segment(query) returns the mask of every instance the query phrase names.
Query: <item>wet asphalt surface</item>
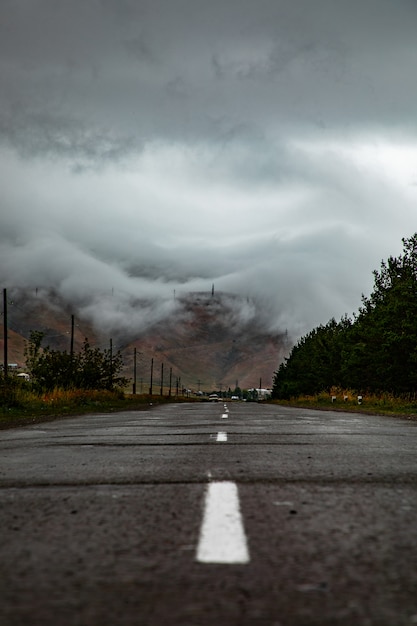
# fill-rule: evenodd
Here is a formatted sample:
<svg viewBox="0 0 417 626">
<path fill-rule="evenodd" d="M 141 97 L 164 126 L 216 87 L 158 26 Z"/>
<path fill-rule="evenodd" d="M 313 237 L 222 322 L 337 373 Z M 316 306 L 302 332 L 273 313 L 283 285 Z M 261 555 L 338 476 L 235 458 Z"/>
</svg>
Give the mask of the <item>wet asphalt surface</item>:
<svg viewBox="0 0 417 626">
<path fill-rule="evenodd" d="M 151 407 L 148 411 L 86 416 L 0 432 L 0 626 L 89 626 L 94 625 L 181 626 L 291 626 L 330 625 L 397 626 L 417 624 L 417 423 L 393 418 L 307 410 L 235 402 L 226 414 L 223 403 L 177 404 Z M 251 558 L 248 564 L 199 563 L 195 558 L 208 482 L 225 480 L 237 483 L 243 522 Z M 217 432 L 227 433 L 227 441 L 217 441 Z"/>
</svg>

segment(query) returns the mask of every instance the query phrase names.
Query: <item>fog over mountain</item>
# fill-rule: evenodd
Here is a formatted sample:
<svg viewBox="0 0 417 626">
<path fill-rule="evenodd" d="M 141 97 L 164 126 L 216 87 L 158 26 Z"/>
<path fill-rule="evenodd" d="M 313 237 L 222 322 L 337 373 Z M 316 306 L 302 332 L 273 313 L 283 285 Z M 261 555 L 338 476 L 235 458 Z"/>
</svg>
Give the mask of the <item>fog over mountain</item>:
<svg viewBox="0 0 417 626">
<path fill-rule="evenodd" d="M 192 0 L 30 0 L 0 0 L 0 166 L 2 174 L 2 198 L 0 214 L 0 281 L 5 288 L 53 290 L 96 324 L 144 327 L 175 312 L 179 295 L 215 290 L 241 296 L 241 317 L 251 317 L 273 331 L 287 330 L 295 337 L 328 320 L 357 310 L 362 292 L 370 293 L 373 271 L 384 257 L 402 252 L 401 239 L 417 231 L 417 129 L 415 121 L 417 42 L 417 4 L 412 0 L 340 0 L 278 0 L 203 2 Z"/>
</svg>

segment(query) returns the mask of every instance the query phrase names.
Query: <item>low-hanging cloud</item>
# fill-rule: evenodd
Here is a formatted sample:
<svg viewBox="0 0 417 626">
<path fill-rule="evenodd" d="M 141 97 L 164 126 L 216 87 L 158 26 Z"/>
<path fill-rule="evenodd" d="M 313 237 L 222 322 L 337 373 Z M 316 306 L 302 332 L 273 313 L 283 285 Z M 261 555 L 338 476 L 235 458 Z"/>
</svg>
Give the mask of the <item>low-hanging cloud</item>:
<svg viewBox="0 0 417 626">
<path fill-rule="evenodd" d="M 100 327 L 142 328 L 178 310 L 177 296 L 193 291 L 221 291 L 242 296 L 240 320 L 253 320 L 276 332 L 288 330 L 294 337 L 331 318 L 353 313 L 372 286 L 372 272 L 387 255 L 400 253 L 402 237 L 414 233 L 417 192 L 415 114 L 416 84 L 413 79 L 417 50 L 415 40 L 416 6 L 407 0 L 395 4 L 382 0 L 376 14 L 374 2 L 276 2 L 272 0 L 198 4 L 190 0 L 143 2 L 96 0 L 59 4 L 46 0 L 37 0 L 26 5 L 5 2 L 0 38 L 0 164 L 3 174 L 0 226 L 0 273 L 4 287 L 48 287 L 78 307 L 80 312 Z"/>
</svg>

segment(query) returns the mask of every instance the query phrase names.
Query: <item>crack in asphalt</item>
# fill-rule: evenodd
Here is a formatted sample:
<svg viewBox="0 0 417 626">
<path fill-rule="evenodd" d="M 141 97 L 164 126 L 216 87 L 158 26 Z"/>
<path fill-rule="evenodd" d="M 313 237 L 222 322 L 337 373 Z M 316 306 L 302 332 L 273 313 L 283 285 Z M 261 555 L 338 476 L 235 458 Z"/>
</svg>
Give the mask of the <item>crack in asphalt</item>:
<svg viewBox="0 0 417 626">
<path fill-rule="evenodd" d="M 333 479 L 328 477 L 324 478 L 317 477 L 308 479 L 270 477 L 272 478 L 248 478 L 241 476 L 235 479 L 238 484 L 247 485 L 273 485 L 277 486 L 294 485 L 318 485 L 324 487 L 359 485 L 369 486 L 374 485 L 389 487 L 403 485 L 412 486 L 417 490 L 415 475 L 406 475 L 399 478 L 395 476 L 369 477 L 338 477 Z M 22 483 L 18 481 L 5 481 L 0 490 L 0 494 L 12 489 L 26 490 L 42 488 L 63 488 L 107 486 L 111 487 L 128 486 L 137 487 L 149 485 L 185 485 L 206 484 L 211 481 L 207 477 L 197 477 L 193 479 L 183 479 L 161 480 L 155 479 L 130 481 L 126 479 L 110 481 L 87 481 L 55 482 L 39 481 L 31 483 Z M 223 473 L 230 479 L 234 472 L 227 471 Z"/>
</svg>

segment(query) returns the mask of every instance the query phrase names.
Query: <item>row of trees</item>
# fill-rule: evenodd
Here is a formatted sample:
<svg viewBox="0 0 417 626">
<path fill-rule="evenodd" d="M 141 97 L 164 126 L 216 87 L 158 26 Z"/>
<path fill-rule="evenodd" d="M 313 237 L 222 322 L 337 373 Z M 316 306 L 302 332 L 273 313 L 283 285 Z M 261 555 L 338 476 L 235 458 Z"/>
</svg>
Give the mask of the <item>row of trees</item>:
<svg viewBox="0 0 417 626">
<path fill-rule="evenodd" d="M 403 253 L 397 257 L 389 257 L 388 261 L 382 261 L 380 270 L 374 270 L 374 286 L 370 297 L 362 296 L 362 306 L 353 318 L 343 317 L 339 323 L 333 318 L 325 325 L 320 325 L 298 341 L 288 357 L 275 374 L 273 386 L 273 397 L 285 399 L 302 395 L 311 395 L 330 389 L 334 386 L 353 389 L 359 393 L 370 392 L 390 392 L 396 395 L 414 395 L 417 389 L 417 232 L 413 237 L 403 240 Z"/>
<path fill-rule="evenodd" d="M 65 389 L 78 389 L 111 390 L 117 387 L 124 387 L 129 380 L 120 375 L 123 367 L 123 360 L 120 351 L 114 352 L 110 349 L 92 348 L 86 339 L 80 352 L 76 354 L 64 351 L 53 350 L 48 347 L 41 347 L 44 334 L 39 331 L 32 331 L 25 351 L 27 369 L 31 379 L 33 387 L 38 391 L 51 391 L 56 388 Z"/>
</svg>

